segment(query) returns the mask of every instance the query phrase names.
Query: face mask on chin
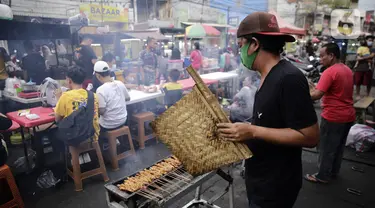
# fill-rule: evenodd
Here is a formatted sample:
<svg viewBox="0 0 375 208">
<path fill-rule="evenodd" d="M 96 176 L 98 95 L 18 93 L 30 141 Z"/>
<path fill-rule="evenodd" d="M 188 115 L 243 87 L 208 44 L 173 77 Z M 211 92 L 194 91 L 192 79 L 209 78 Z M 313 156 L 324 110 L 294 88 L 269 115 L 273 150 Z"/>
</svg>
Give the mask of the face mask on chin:
<svg viewBox="0 0 375 208">
<path fill-rule="evenodd" d="M 258 52 L 253 52 L 252 54 L 248 55 L 248 50 L 250 46 L 250 43 L 248 43 L 241 47 L 241 61 L 244 66 L 248 69 L 251 70 L 255 70 L 252 68 L 255 60 L 258 54 Z"/>
</svg>

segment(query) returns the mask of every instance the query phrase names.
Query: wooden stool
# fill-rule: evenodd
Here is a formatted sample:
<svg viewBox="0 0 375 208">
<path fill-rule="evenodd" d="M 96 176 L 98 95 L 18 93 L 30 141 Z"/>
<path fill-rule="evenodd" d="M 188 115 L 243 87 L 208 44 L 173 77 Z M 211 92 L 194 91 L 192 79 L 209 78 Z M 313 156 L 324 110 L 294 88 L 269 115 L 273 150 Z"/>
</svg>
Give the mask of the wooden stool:
<svg viewBox="0 0 375 208">
<path fill-rule="evenodd" d="M 67 172 L 70 177 L 73 178 L 75 185 L 75 190 L 78 191 L 82 191 L 82 180 L 93 176 L 101 174 L 102 175 L 105 182 L 109 180 L 102 155 L 98 141 L 90 142 L 92 141 L 88 142 L 85 142 L 76 147 L 74 146 L 69 146 L 69 151 L 71 155 L 72 159 L 72 167 L 73 171 L 72 171 L 68 168 L 67 167 Z M 95 150 L 96 152 L 100 167 L 99 168 L 88 171 L 81 173 L 81 170 L 79 160 L 79 155 L 82 153 L 90 151 L 91 150 Z"/>
<path fill-rule="evenodd" d="M 121 128 L 107 132 L 108 141 L 109 145 L 109 151 L 111 160 L 112 168 L 114 171 L 119 170 L 118 163 L 118 161 L 127 157 L 135 154 L 135 150 L 133 144 L 131 134 L 129 128 L 126 126 L 121 127 Z M 128 136 L 128 139 L 130 148 L 131 149 L 127 151 L 120 154 L 117 154 L 117 138 L 126 135 Z"/>
<path fill-rule="evenodd" d="M 142 112 L 144 113 L 140 113 L 133 115 L 133 119 L 138 123 L 138 136 L 135 138 L 137 139 L 140 146 L 140 149 L 144 149 L 145 147 L 145 141 L 146 141 L 155 137 L 153 134 L 147 135 L 145 135 L 145 131 L 144 124 L 146 121 L 154 121 L 155 119 L 155 117 L 153 113 L 151 112 Z"/>
<path fill-rule="evenodd" d="M 366 123 L 366 110 L 372 105 L 374 106 L 373 111 L 373 118 L 375 115 L 375 102 L 374 104 L 375 98 L 371 97 L 364 97 L 357 101 L 354 105 L 354 107 L 359 114 L 360 112 L 361 119 L 361 123 L 364 124 Z"/>
<path fill-rule="evenodd" d="M 12 200 L 7 202 L 4 204 L 0 205 L 0 208 L 7 208 L 14 207 L 23 208 L 24 206 L 24 204 L 20 194 L 17 186 L 15 182 L 14 178 L 10 169 L 7 165 L 4 165 L 0 167 L 0 179 L 6 179 L 12 193 L 13 197 L 13 199 Z"/>
</svg>

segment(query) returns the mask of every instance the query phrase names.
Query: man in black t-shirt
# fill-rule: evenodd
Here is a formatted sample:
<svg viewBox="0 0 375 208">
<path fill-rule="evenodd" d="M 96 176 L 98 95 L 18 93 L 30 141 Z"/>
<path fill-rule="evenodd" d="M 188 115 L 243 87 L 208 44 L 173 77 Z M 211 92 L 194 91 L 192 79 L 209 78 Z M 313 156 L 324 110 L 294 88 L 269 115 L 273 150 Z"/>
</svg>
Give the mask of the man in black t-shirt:
<svg viewBox="0 0 375 208">
<path fill-rule="evenodd" d="M 27 72 L 27 76 L 25 79 L 26 81 L 30 81 L 34 82 L 38 85 L 40 85 L 46 77 L 49 77 L 49 75 L 46 68 L 45 60 L 41 55 L 40 53 L 35 51 L 33 43 L 30 41 L 25 41 L 24 43 L 24 47 L 27 53 L 27 55 L 26 56 L 22 58 L 22 69 L 26 71 Z"/>
<path fill-rule="evenodd" d="M 218 131 L 224 140 L 236 142 L 245 142 L 253 153 L 253 157 L 246 160 L 246 169 L 245 176 L 247 192 L 250 207 L 273 208 L 291 208 L 295 202 L 302 184 L 302 166 L 301 157 L 302 147 L 314 147 L 318 143 L 319 135 L 319 129 L 317 123 L 317 117 L 310 97 L 308 83 L 301 71 L 287 61 L 279 58 L 286 41 L 295 41 L 293 37 L 280 32 L 275 15 L 263 12 L 255 12 L 246 17 L 240 24 L 237 35 L 241 40 L 241 61 L 246 68 L 258 71 L 261 75 L 260 87 L 256 94 L 254 103 L 252 123 L 228 123 L 218 124 Z"/>
<path fill-rule="evenodd" d="M 84 69 L 86 73 L 86 77 L 84 82 L 83 84 L 83 88 L 87 88 L 88 83 L 92 83 L 92 78 L 93 74 L 94 66 L 97 60 L 96 54 L 95 53 L 91 47 L 91 45 L 93 41 L 89 36 L 84 36 L 79 47 L 75 50 L 76 60 L 76 64 Z"/>
</svg>

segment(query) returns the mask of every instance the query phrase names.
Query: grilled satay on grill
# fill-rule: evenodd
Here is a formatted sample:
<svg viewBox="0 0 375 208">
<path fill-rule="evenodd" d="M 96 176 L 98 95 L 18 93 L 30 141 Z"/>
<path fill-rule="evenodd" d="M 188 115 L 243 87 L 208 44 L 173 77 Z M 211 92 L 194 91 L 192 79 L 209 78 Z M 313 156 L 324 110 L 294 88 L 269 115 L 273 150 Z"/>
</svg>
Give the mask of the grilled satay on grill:
<svg viewBox="0 0 375 208">
<path fill-rule="evenodd" d="M 134 192 L 140 189 L 144 186 L 150 183 L 154 180 L 159 178 L 164 175 L 172 171 L 181 166 L 181 162 L 175 157 L 173 156 L 170 158 L 166 159 L 162 162 L 156 164 L 148 169 L 143 170 L 138 173 L 134 176 L 132 177 L 128 177 L 122 184 L 118 185 L 119 189 L 125 191 Z"/>
</svg>

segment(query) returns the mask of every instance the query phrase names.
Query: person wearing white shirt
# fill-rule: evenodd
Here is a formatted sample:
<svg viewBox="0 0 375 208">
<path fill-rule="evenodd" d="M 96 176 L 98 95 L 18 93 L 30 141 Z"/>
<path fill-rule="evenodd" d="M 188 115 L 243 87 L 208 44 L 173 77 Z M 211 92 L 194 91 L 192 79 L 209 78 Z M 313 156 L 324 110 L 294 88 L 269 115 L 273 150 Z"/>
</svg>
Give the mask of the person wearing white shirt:
<svg viewBox="0 0 375 208">
<path fill-rule="evenodd" d="M 110 69 L 107 63 L 103 61 L 97 61 L 94 66 L 94 72 L 96 77 L 99 81 L 103 83 L 97 90 L 96 93 L 98 97 L 99 105 L 99 116 L 100 114 L 99 123 L 101 128 L 101 132 L 104 132 L 120 128 L 125 125 L 127 119 L 127 115 L 126 102 L 130 100 L 130 97 L 126 87 L 121 81 L 113 80 L 110 74 Z"/>
</svg>

